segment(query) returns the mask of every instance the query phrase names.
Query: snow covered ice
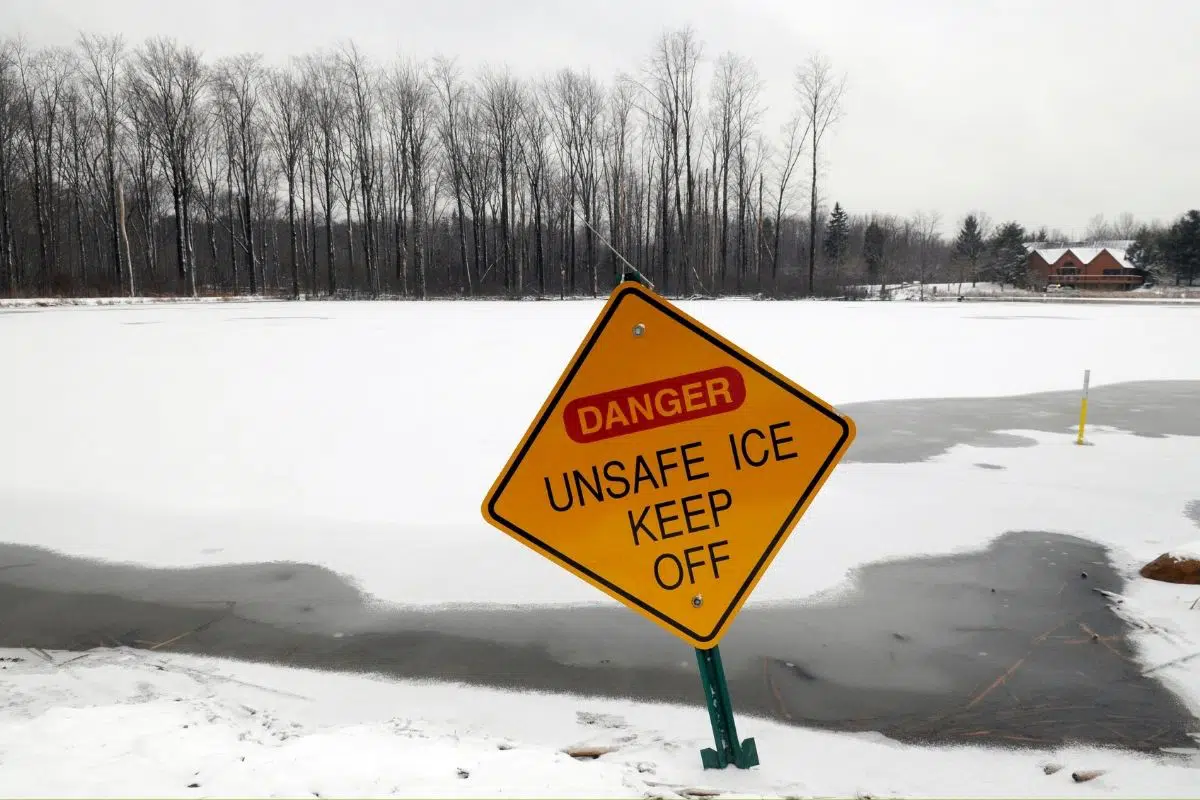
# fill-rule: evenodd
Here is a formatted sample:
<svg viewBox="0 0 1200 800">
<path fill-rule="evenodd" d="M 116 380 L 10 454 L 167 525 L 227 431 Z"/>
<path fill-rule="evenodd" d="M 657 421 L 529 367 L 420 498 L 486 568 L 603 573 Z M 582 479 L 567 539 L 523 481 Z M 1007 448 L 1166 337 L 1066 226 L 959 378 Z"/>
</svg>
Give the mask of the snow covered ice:
<svg viewBox="0 0 1200 800">
<path fill-rule="evenodd" d="M 0 310 L 0 418 L 8 420 L 0 453 L 1 541 L 114 563 L 173 568 L 283 561 L 323 565 L 386 606 L 615 605 L 598 592 L 484 525 L 478 503 L 599 309 L 598 302 L 559 303 L 220 303 Z M 1057 751 L 903 745 L 872 735 L 827 733 L 739 714 L 739 734 L 756 737 L 763 764 L 754 770 L 702 771 L 697 750 L 711 743 L 704 709 L 301 670 L 171 653 L 169 645 L 154 651 L 116 647 L 79 652 L 4 651 L 0 681 L 7 701 L 0 713 L 0 793 L 7 795 L 230 795 L 673 796 L 695 787 L 745 795 L 1196 796 L 1197 757 L 1069 747 Z M 1137 568 L 1164 552 L 1195 553 L 1200 535 L 1192 508 L 1200 496 L 1200 438 L 1194 435 L 1143 436 L 1106 423 L 1103 407 L 1093 406 L 1085 447 L 1035 424 L 998 431 L 1024 446 L 957 445 L 919 462 L 842 463 L 761 583 L 747 608 L 790 601 L 831 602 L 855 588 L 846 576 L 858 565 L 885 559 L 977 551 L 1008 530 L 1073 534 L 1105 546 L 1128 582 L 1114 609 L 1130 621 L 1137 660 L 1197 715 L 1200 709 L 1200 589 L 1138 578 Z M 684 309 L 835 405 L 876 400 L 999 397 L 1078 388 L 1085 368 L 1094 388 L 1143 380 L 1200 380 L 1194 344 L 1200 313 L 1196 307 L 969 303 L 805 303 L 723 301 L 683 303 Z M 617 748 L 595 760 L 576 760 L 563 751 L 578 744 Z M 19 565 L 1 565 L 0 581 L 18 580 Z M 1104 773 L 1079 784 L 1070 775 L 1081 769 Z"/>
</svg>

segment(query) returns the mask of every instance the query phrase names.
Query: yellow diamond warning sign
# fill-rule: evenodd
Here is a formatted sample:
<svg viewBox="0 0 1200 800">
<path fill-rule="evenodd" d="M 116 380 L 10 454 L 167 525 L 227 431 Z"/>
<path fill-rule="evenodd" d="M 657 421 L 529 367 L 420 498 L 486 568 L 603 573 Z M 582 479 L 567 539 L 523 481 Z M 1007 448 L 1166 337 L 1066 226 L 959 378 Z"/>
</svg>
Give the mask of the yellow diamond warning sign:
<svg viewBox="0 0 1200 800">
<path fill-rule="evenodd" d="M 636 282 L 625 283 L 613 293 L 485 499 L 482 514 L 492 524 L 702 650 L 715 646 L 855 436 L 853 421 Z"/>
</svg>

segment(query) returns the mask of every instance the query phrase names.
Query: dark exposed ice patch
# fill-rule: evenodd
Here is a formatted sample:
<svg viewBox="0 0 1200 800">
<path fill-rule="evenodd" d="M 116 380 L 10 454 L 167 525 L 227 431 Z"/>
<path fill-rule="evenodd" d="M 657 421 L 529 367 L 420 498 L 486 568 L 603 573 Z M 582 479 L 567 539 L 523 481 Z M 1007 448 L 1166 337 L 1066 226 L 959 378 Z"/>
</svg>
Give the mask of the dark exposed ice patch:
<svg viewBox="0 0 1200 800">
<path fill-rule="evenodd" d="M 1022 447 L 1036 444 L 1029 438 L 997 431 L 1027 430 L 1069 434 L 1078 426 L 1079 391 L 1060 391 L 999 398 L 946 398 L 864 402 L 839 405 L 839 409 L 855 419 L 858 436 L 843 460 L 848 462 L 905 463 L 927 460 L 959 445 L 986 447 Z M 1175 435 L 1200 436 L 1200 381 L 1146 381 L 1091 387 L 1089 398 L 1089 425 L 1109 427 L 1148 437 Z M 907 432 L 902 438 L 890 434 L 896 428 Z"/>
<path fill-rule="evenodd" d="M 1173 695 L 1135 665 L 1123 624 L 1096 589 L 1120 593 L 1121 580 L 1108 565 L 1104 549 L 1080 539 L 1039 532 L 1006 534 L 984 551 L 866 565 L 855 572 L 853 589 L 828 602 L 748 606 L 721 646 L 733 697 L 739 711 L 832 730 L 877 731 L 901 740 L 1048 746 L 1090 741 L 1144 750 L 1190 745 L 1189 732 L 1199 727 Z M 625 609 L 608 607 L 558 608 L 392 609 L 377 607 L 327 569 L 299 564 L 259 564 L 168 570 L 97 564 L 27 547 L 0 546 L 0 604 L 0 646 L 75 649 L 120 645 L 411 678 L 450 680 L 497 687 L 703 704 L 692 650 Z"/>
</svg>

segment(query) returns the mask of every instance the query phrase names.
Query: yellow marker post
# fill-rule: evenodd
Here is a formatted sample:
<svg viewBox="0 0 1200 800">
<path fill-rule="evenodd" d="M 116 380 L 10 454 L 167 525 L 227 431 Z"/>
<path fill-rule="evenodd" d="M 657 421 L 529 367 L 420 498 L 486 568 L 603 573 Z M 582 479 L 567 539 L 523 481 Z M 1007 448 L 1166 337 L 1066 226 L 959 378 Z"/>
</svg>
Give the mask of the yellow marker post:
<svg viewBox="0 0 1200 800">
<path fill-rule="evenodd" d="M 1077 445 L 1084 445 L 1084 433 L 1086 421 L 1088 404 L 1088 395 L 1090 379 L 1090 370 L 1085 370 L 1082 396 L 1081 401 L 1080 421 L 1078 430 Z"/>
</svg>

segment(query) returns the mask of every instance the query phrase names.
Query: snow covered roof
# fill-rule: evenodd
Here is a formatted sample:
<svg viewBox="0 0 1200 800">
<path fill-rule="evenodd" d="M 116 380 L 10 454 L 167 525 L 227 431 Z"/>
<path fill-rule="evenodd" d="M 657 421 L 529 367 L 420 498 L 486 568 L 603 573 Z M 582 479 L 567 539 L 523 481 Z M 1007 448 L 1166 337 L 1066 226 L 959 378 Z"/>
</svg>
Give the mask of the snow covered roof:
<svg viewBox="0 0 1200 800">
<path fill-rule="evenodd" d="M 1053 264 L 1065 254 L 1069 252 L 1083 264 L 1089 264 L 1102 252 L 1106 251 L 1125 269 L 1137 269 L 1127 258 L 1125 250 L 1112 247 L 1068 247 L 1066 248 L 1034 248 L 1033 252 L 1038 253 L 1048 264 Z"/>
<path fill-rule="evenodd" d="M 1067 252 L 1068 248 L 1058 248 L 1044 249 L 1035 247 L 1032 251 L 1040 255 L 1047 263 L 1052 264 L 1056 262 L 1063 255 Z"/>
</svg>

